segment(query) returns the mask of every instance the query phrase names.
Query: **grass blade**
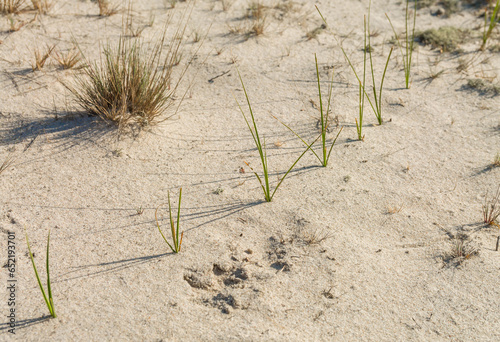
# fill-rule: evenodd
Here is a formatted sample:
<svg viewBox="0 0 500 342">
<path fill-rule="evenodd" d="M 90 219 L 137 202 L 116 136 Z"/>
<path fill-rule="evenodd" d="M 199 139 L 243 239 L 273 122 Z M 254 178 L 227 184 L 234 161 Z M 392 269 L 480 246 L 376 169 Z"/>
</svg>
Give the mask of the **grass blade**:
<svg viewBox="0 0 500 342">
<path fill-rule="evenodd" d="M 330 156 L 330 155 L 337 140 L 344 127 L 342 126 L 337 134 L 337 135 L 333 141 L 331 145 L 330 149 L 327 156 L 327 160 L 329 160 Z"/>
<path fill-rule="evenodd" d="M 277 117 L 273 116 L 276 120 L 277 120 L 284 126 L 293 133 L 307 146 L 312 146 L 312 144 L 308 144 L 305 140 L 292 129 L 287 125 L 278 119 Z M 321 159 L 316 152 L 312 149 L 311 150 L 312 152 L 320 162 L 321 164 Z"/>
<path fill-rule="evenodd" d="M 175 253 L 176 253 L 175 249 L 172 246 L 167 240 L 162 231 L 160 227 L 159 222 L 157 216 L 157 214 L 158 210 L 161 206 L 162 205 L 158 206 L 155 212 L 155 219 L 157 227 L 160 233 L 164 240 L 170 248 L 174 254 Z"/>
<path fill-rule="evenodd" d="M 321 136 L 320 134 L 311 145 L 307 147 L 307 148 L 293 164 L 288 170 L 285 174 L 281 179 L 275 188 L 271 196 L 270 197 L 269 201 L 271 201 L 274 196 L 275 193 L 286 177 L 293 168 L 298 162 L 307 152 L 311 147 Z"/>
<path fill-rule="evenodd" d="M 178 244 L 177 247 L 177 248 L 180 253 L 182 241 L 182 234 L 181 237 L 180 243 L 178 239 L 179 237 L 179 232 L 180 218 L 181 204 L 182 188 L 180 188 L 179 198 L 178 203 L 177 223 L 176 238 Z"/>
<path fill-rule="evenodd" d="M 32 252 L 30 246 L 28 237 L 27 232 L 25 232 L 27 245 L 28 247 L 30 257 L 35 274 L 38 284 L 50 313 L 53 318 L 57 318 L 54 308 L 52 295 L 51 291 L 49 271 L 49 247 L 50 231 L 47 246 L 47 255 L 46 259 L 47 275 L 47 284 L 49 297 L 48 298 L 44 289 L 41 282 L 34 260 Z"/>
<path fill-rule="evenodd" d="M 47 282 L 47 284 L 48 296 L 50 304 L 51 304 L 49 308 L 52 316 L 55 318 L 56 317 L 54 309 L 52 293 L 51 288 L 50 276 L 49 265 L 49 254 L 50 236 L 50 232 L 49 230 L 47 242 L 46 261 Z"/>
</svg>

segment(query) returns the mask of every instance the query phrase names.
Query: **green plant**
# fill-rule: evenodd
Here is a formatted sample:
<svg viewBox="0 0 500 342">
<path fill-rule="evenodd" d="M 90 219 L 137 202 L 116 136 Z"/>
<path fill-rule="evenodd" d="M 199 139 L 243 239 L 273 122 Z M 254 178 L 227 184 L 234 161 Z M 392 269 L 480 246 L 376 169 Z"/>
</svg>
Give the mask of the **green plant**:
<svg viewBox="0 0 500 342">
<path fill-rule="evenodd" d="M 490 16 L 488 16 L 488 9 L 489 5 L 485 10 L 485 17 L 482 40 L 483 40 L 482 44 L 480 48 L 483 51 L 486 46 L 487 42 L 492 32 L 500 18 L 499 17 L 500 4 L 500 0 L 497 0 L 495 5 Z M 489 26 L 487 22 L 489 18 L 490 24 L 489 22 Z"/>
<path fill-rule="evenodd" d="M 412 61 L 412 57 L 414 45 L 415 35 L 416 20 L 417 4 L 417 0 L 414 1 L 413 20 L 413 25 L 410 25 L 409 0 L 406 1 L 405 24 L 405 52 L 403 52 L 403 48 L 401 42 L 391 21 L 387 13 L 385 14 L 392 28 L 403 59 L 403 64 L 405 75 L 405 84 L 407 90 L 410 86 L 410 81 Z M 411 34 L 409 33 L 411 28 Z"/>
<path fill-rule="evenodd" d="M 253 127 L 251 125 L 238 101 L 235 99 L 254 141 L 259 153 L 263 170 L 264 183 L 260 177 L 247 162 L 245 162 L 252 170 L 259 182 L 264 193 L 265 201 L 270 202 L 274 196 L 277 190 L 292 169 L 311 147 L 315 143 L 309 144 L 307 148 L 293 164 L 279 181 L 272 192 L 269 179 L 269 171 L 267 161 L 267 153 L 264 138 L 261 142 L 250 101 L 240 73 L 238 73 L 246 99 L 248 105 Z"/>
<path fill-rule="evenodd" d="M 496 222 L 500 214 L 500 186 L 499 186 L 496 193 L 492 198 L 488 198 L 488 190 L 485 195 L 485 199 L 482 208 L 483 216 L 483 220 L 485 224 L 491 225 L 495 225 L 500 228 L 499 224 Z"/>
<path fill-rule="evenodd" d="M 393 50 L 392 46 L 389 53 L 387 58 L 383 74 L 381 80 L 379 91 L 377 96 L 377 89 L 375 81 L 374 69 L 372 57 L 372 51 L 371 44 L 370 35 L 368 35 L 368 46 L 370 47 L 368 50 L 370 62 L 370 66 L 372 79 L 372 86 L 373 94 L 375 105 L 375 115 L 380 126 L 383 122 L 382 115 L 382 96 L 383 84 L 388 66 Z M 370 16 L 371 2 L 370 0 L 369 8 L 367 25 L 366 26 L 369 33 L 370 31 Z M 365 42 L 366 40 L 367 31 L 365 31 Z M 364 49 L 367 50 L 367 48 Z"/>
<path fill-rule="evenodd" d="M 364 95 L 367 99 L 376 117 L 379 124 L 383 124 L 382 115 L 382 92 L 384 79 L 393 49 L 392 48 L 387 59 L 381 81 L 379 93 L 377 94 L 374 77 L 374 70 L 371 58 L 372 49 L 369 44 L 364 46 L 363 50 L 366 55 L 367 51 L 370 55 L 372 80 L 373 85 L 372 88 L 374 95 L 375 106 L 366 91 L 365 76 L 367 70 L 364 62 L 363 81 L 362 83 L 361 80 L 353 64 L 344 49 L 335 36 L 334 37 L 338 42 L 342 52 L 355 76 Z M 362 95 L 360 95 L 360 122 L 356 124 L 358 135 L 358 139 L 363 140 L 364 136 L 361 135 L 363 111 L 364 111 L 364 100 Z M 317 10 L 325 23 L 327 24 L 325 19 L 316 5 Z M 365 37 L 367 34 L 366 28 L 364 31 Z M 371 0 L 370 2 L 369 12 L 371 5 Z"/>
<path fill-rule="evenodd" d="M 187 25 L 181 25 L 177 29 L 166 51 L 164 51 L 166 30 L 151 51 L 146 51 L 139 40 L 131 40 L 122 35 L 116 48 L 112 47 L 108 44 L 103 50 L 104 58 L 97 62 L 86 62 L 83 75 L 76 74 L 76 87 L 66 86 L 74 95 L 79 105 L 89 113 L 116 124 L 119 128 L 136 126 L 141 127 L 156 124 L 169 118 L 162 119 L 158 118 L 173 105 L 173 97 L 192 60 L 181 71 L 175 84 L 171 85 L 173 67 L 179 63 L 181 54 L 179 51 Z M 177 110 L 185 95 L 178 102 Z"/>
<path fill-rule="evenodd" d="M 180 213 L 181 209 L 181 205 L 182 187 L 179 192 L 178 209 L 176 226 L 174 223 L 169 192 L 168 193 L 168 198 L 169 218 L 170 222 L 171 232 L 173 243 L 171 244 L 168 242 L 160 227 L 157 214 L 160 206 L 155 210 L 155 216 L 156 224 L 160 233 L 164 240 L 171 249 L 173 253 L 179 253 L 181 249 L 182 242 L 183 236 L 183 231 L 180 235 L 180 240 L 179 237 Z"/>
<path fill-rule="evenodd" d="M 52 294 L 51 289 L 50 275 L 49 266 L 49 252 L 50 234 L 50 230 L 49 232 L 47 241 L 46 260 L 47 286 L 47 291 L 48 297 L 42 285 L 34 260 L 33 255 L 31 251 L 27 233 L 26 234 L 26 240 L 29 252 L 30 257 L 33 267 L 38 283 L 40 289 L 42 293 L 47 306 L 52 317 L 55 318 L 57 317 L 55 312 Z"/>
<path fill-rule="evenodd" d="M 331 153 L 336 142 L 338 137 L 342 130 L 343 126 L 339 131 L 328 150 L 327 143 L 327 133 L 329 130 L 329 115 L 330 111 L 332 94 L 333 90 L 333 72 L 332 74 L 332 78 L 329 83 L 328 94 L 328 101 L 327 106 L 325 111 L 324 107 L 321 89 L 319 70 L 317 57 L 315 53 L 315 62 L 317 78 L 317 83 L 319 98 L 319 109 L 320 115 L 319 122 L 321 126 L 321 131 L 320 136 L 322 148 L 322 158 L 312 148 L 312 144 L 309 144 L 293 130 L 287 125 L 283 123 L 282 124 L 298 137 L 305 145 L 311 148 L 311 150 L 318 160 L 323 167 L 327 167 Z"/>
<path fill-rule="evenodd" d="M 358 79 L 359 83 L 359 101 L 358 105 L 359 111 L 359 115 L 358 119 L 355 119 L 358 138 L 359 141 L 364 141 L 364 135 L 362 134 L 363 120 L 364 112 L 365 98 L 364 93 L 365 95 L 366 77 L 366 56 L 367 50 L 366 45 L 367 47 L 366 40 L 366 20 L 364 20 L 364 40 L 363 47 L 364 45 L 363 52 L 363 80 L 362 84 Z M 352 68 L 352 63 L 351 66 Z"/>
</svg>

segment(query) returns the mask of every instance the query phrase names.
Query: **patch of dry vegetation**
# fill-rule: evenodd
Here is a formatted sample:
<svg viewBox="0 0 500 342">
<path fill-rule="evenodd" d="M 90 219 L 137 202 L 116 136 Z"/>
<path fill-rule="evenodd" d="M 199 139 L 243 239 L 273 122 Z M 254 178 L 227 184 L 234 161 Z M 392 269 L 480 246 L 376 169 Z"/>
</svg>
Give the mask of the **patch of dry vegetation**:
<svg viewBox="0 0 500 342">
<path fill-rule="evenodd" d="M 20 12 L 24 7 L 24 0 L 0 0 L 0 13 L 5 14 L 16 14 Z"/>
<path fill-rule="evenodd" d="M 457 234 L 451 243 L 450 250 L 444 255 L 443 260 L 446 265 L 458 267 L 468 260 L 475 256 L 479 255 L 479 249 L 474 243 L 470 241 L 469 236 L 462 234 Z"/>
<path fill-rule="evenodd" d="M 51 46 L 46 46 L 45 50 L 36 49 L 34 52 L 35 61 L 32 65 L 32 70 L 34 71 L 38 70 L 42 70 L 45 65 L 46 62 L 50 56 L 55 47 L 55 45 Z"/>
<path fill-rule="evenodd" d="M 173 68 L 179 63 L 181 46 L 186 26 L 179 27 L 167 48 L 166 49 L 165 32 L 159 41 L 153 46 L 152 51 L 147 51 L 140 41 L 131 40 L 122 35 L 117 46 L 107 45 L 103 50 L 104 57 L 98 62 L 86 61 L 83 75 L 76 74 L 76 87 L 66 85 L 73 94 L 81 107 L 91 115 L 98 116 L 106 121 L 114 123 L 120 128 L 129 127 L 143 127 L 156 124 L 169 118 L 160 119 L 161 115 L 171 108 L 174 102 L 174 95 L 178 86 L 186 71 L 187 67 L 181 72 L 177 82 L 172 85 L 172 76 Z"/>
<path fill-rule="evenodd" d="M 495 95 L 495 96 L 500 94 L 500 86 L 499 84 L 495 84 L 489 81 L 483 79 L 477 78 L 473 78 L 475 79 L 468 79 L 467 82 L 467 87 L 476 91 L 480 93 L 480 94 L 491 95 Z"/>
<path fill-rule="evenodd" d="M 439 48 L 443 52 L 453 52 L 458 49 L 460 44 L 464 42 L 467 36 L 468 32 L 454 27 L 449 26 L 445 26 L 438 29 L 431 29 L 416 33 L 415 35 L 418 40 L 422 43 L 426 45 L 430 45 L 434 48 Z"/>
</svg>

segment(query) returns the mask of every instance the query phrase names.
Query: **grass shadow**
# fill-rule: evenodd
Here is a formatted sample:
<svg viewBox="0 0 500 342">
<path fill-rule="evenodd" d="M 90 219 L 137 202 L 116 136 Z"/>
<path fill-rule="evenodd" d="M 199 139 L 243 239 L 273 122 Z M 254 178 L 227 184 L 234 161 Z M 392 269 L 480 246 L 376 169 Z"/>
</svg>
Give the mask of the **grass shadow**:
<svg viewBox="0 0 500 342">
<path fill-rule="evenodd" d="M 115 273 L 128 268 L 138 266 L 152 261 L 165 256 L 173 255 L 173 253 L 162 253 L 162 254 L 140 257 L 126 259 L 109 262 L 94 264 L 80 266 L 74 267 L 73 266 L 74 270 L 67 272 L 60 277 L 61 278 L 67 275 L 94 268 L 98 268 L 98 270 L 89 272 L 89 273 L 82 275 L 77 275 L 68 277 L 63 279 L 59 279 L 51 282 L 56 283 L 64 282 L 77 279 L 84 278 L 92 277 L 104 274 Z"/>
<path fill-rule="evenodd" d="M 37 318 L 18 320 L 16 321 L 15 328 L 16 330 L 30 327 L 34 325 L 42 323 L 49 320 L 52 317 L 49 315 L 45 315 Z M 12 329 L 9 324 L 10 323 L 0 323 L 0 331 L 6 331 L 6 332 L 10 329 Z"/>
</svg>

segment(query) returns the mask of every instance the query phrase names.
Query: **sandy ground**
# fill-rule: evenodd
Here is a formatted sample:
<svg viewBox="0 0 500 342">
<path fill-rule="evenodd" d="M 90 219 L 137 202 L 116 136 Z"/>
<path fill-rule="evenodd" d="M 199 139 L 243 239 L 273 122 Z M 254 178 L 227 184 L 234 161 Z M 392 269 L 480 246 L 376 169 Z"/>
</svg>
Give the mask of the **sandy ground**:
<svg viewBox="0 0 500 342">
<path fill-rule="evenodd" d="M 491 166 L 496 153 L 500 152 L 500 98 L 466 88 L 468 77 L 498 81 L 499 52 L 476 53 L 480 43 L 479 10 L 468 9 L 448 17 L 434 15 L 436 6 L 418 10 L 417 26 L 420 30 L 450 25 L 474 30 L 458 55 L 418 44 L 415 50 L 411 89 L 405 89 L 400 52 L 395 50 L 386 76 L 383 98 L 384 125 L 379 126 L 369 106 L 365 111 L 364 141 L 357 141 L 356 126 L 358 91 L 354 77 L 332 33 L 324 31 L 310 40 L 306 34 L 323 24 L 313 5 L 317 5 L 358 69 L 362 62 L 363 14 L 367 12 L 368 1 L 262 1 L 268 7 L 263 35 L 247 37 L 244 33 L 252 21 L 245 18 L 248 1 L 237 1 L 224 11 L 220 1 L 197 0 L 185 35 L 184 62 L 202 45 L 179 91 L 192 87 L 175 117 L 136 136 L 122 135 L 99 120 L 72 112 L 79 107 L 61 82 L 72 82 L 75 70 L 62 70 L 51 56 L 43 70 L 32 72 L 33 50 L 55 44 L 58 51 L 68 51 L 75 39 L 88 59 L 98 59 L 100 45 L 117 40 L 121 32 L 123 13 L 99 18 L 96 2 L 70 0 L 57 2 L 51 11 L 13 33 L 5 16 L 0 16 L 0 162 L 12 154 L 15 163 L 0 175 L 0 217 L 2 264 L 7 264 L 9 231 L 14 233 L 16 250 L 15 335 L 9 332 L 9 271 L 1 268 L 0 340 L 41 341 L 492 341 L 500 341 L 500 252 L 494 250 L 499 228 L 483 225 L 481 208 L 486 190 L 493 193 L 500 184 L 500 167 Z M 260 159 L 235 100 L 245 103 L 235 66 L 241 71 L 262 134 L 266 139 L 273 183 L 305 148 L 303 144 L 270 115 L 277 116 L 309 141 L 317 137 L 318 103 L 314 52 L 317 56 L 324 89 L 334 69 L 333 112 L 339 127 L 331 126 L 330 139 L 344 126 L 326 169 L 308 152 L 284 182 L 271 203 L 264 202 L 262 192 L 246 161 L 258 171 Z M 376 76 L 379 80 L 393 34 L 384 14 L 388 12 L 397 30 L 404 30 L 404 5 L 398 1 L 374 0 L 371 20 Z M 166 201 L 169 190 L 175 199 L 181 186 L 183 190 L 181 225 L 184 234 L 181 254 L 172 254 L 155 227 L 155 208 Z M 190 4 L 180 1 L 173 10 L 167 1 L 136 1 L 133 8 L 134 21 L 139 27 L 155 20 L 140 36 L 147 43 L 159 35 L 168 14 L 183 12 Z M 51 278 L 57 319 L 50 319 L 27 253 L 24 226 L 28 232 L 39 270 L 45 281 L 45 253 L 47 233 L 51 231 Z M 449 258 L 459 235 L 480 252 L 466 260 Z M 456 68 L 461 60 L 473 60 L 469 69 L 459 72 Z M 35 13 L 21 13 L 16 20 L 31 21 Z M 195 34 L 207 37 L 195 42 Z M 496 31 L 491 44 L 499 41 Z M 444 69 L 438 78 L 429 77 Z"/>
</svg>

